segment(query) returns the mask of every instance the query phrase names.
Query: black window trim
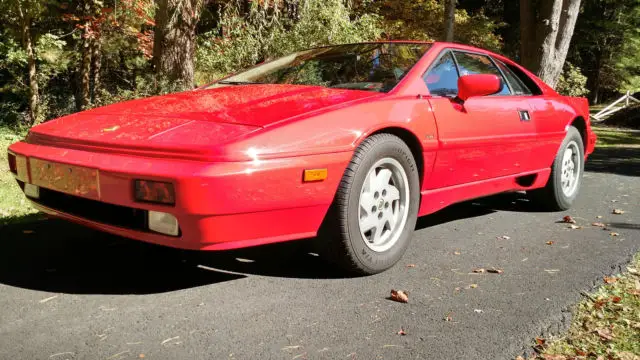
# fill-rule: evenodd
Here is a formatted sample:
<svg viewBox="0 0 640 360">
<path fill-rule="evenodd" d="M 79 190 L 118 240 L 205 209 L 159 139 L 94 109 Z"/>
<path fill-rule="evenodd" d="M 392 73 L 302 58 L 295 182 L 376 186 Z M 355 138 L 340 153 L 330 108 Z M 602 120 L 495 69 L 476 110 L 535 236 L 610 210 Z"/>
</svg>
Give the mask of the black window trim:
<svg viewBox="0 0 640 360">
<path fill-rule="evenodd" d="M 527 74 L 518 69 L 516 65 L 512 64 L 509 64 L 509 62 L 503 61 L 500 59 L 495 60 L 502 64 L 511 72 L 514 77 L 520 81 L 529 92 L 529 94 L 520 94 L 516 96 L 526 96 L 530 97 L 543 95 L 539 86 L 536 84 L 534 80 L 530 78 Z M 527 82 L 523 81 L 520 75 L 519 75 L 512 69 L 514 66 L 522 73 L 521 75 L 527 77 L 535 87 L 533 90 L 530 85 L 527 84 Z"/>
</svg>

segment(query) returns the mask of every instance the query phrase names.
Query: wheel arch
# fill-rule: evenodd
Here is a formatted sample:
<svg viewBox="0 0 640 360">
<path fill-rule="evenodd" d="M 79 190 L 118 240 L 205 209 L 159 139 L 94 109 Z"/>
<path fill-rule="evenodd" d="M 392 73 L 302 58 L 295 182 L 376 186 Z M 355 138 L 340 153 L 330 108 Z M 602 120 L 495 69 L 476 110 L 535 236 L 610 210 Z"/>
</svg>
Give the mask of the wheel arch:
<svg viewBox="0 0 640 360">
<path fill-rule="evenodd" d="M 377 134 L 386 133 L 394 135 L 401 139 L 408 146 L 411 151 L 417 166 L 420 182 L 420 188 L 423 184 L 424 178 L 425 161 L 423 151 L 423 147 L 418 138 L 413 132 L 405 128 L 392 126 L 379 129 L 360 140 L 360 142 L 367 138 Z"/>
<path fill-rule="evenodd" d="M 573 119 L 570 125 L 576 127 L 580 134 L 583 142 L 583 146 L 586 153 L 586 149 L 588 145 L 588 137 L 587 124 L 585 119 L 581 116 L 577 116 L 577 117 Z"/>
</svg>

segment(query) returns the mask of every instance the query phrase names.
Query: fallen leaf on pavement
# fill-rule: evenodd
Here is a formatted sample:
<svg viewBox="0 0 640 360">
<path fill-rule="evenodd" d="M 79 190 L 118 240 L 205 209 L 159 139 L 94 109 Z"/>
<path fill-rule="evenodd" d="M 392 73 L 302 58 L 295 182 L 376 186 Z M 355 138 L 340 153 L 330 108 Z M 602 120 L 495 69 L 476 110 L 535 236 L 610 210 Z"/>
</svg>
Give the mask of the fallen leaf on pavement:
<svg viewBox="0 0 640 360">
<path fill-rule="evenodd" d="M 406 292 L 399 290 L 400 291 L 395 290 L 391 290 L 391 294 L 390 299 L 394 301 L 404 303 L 408 303 L 408 296 Z"/>
<path fill-rule="evenodd" d="M 485 273 L 486 270 L 483 268 L 475 268 L 477 269 L 473 269 L 472 272 L 475 273 Z"/>
<path fill-rule="evenodd" d="M 32 230 L 23 230 L 23 233 L 26 234 L 32 234 L 35 232 Z"/>
<path fill-rule="evenodd" d="M 582 229 L 582 226 L 579 226 L 577 225 L 572 224 L 568 227 L 575 230 L 578 229 Z"/>
<path fill-rule="evenodd" d="M 444 319 L 446 322 L 450 322 L 453 321 L 452 314 L 451 312 L 447 314 Z"/>
<path fill-rule="evenodd" d="M 414 268 L 417 266 L 414 264 L 409 264 L 405 266 L 408 268 Z"/>
<path fill-rule="evenodd" d="M 457 255 L 461 255 L 461 252 L 459 251 L 454 251 L 454 253 L 452 254 Z"/>
<path fill-rule="evenodd" d="M 518 356 L 514 359 L 517 360 L 525 360 L 525 358 L 521 356 Z"/>
<path fill-rule="evenodd" d="M 612 213 L 618 215 L 624 214 L 625 212 L 624 210 L 618 209 L 613 209 Z"/>
<path fill-rule="evenodd" d="M 474 289 L 478 287 L 478 285 L 476 284 L 472 284 L 467 287 L 473 289 Z"/>
<path fill-rule="evenodd" d="M 618 280 L 618 278 L 616 277 L 609 277 L 605 276 L 604 278 L 604 282 L 607 284 L 612 284 L 617 282 Z"/>
<path fill-rule="evenodd" d="M 482 311 L 484 310 L 479 309 L 474 309 L 474 312 L 479 314 L 484 312 Z"/>
<path fill-rule="evenodd" d="M 406 335 L 406 331 L 405 333 L 404 329 L 401 328 L 397 333 L 399 335 L 404 336 Z"/>
<path fill-rule="evenodd" d="M 600 215 L 599 215 L 595 217 L 598 219 L 602 219 L 604 217 Z"/>
<path fill-rule="evenodd" d="M 597 227 L 601 227 L 603 228 L 607 226 L 603 223 L 599 222 L 595 222 L 590 225 Z"/>
<path fill-rule="evenodd" d="M 547 241 L 546 244 L 549 245 L 553 245 L 554 243 L 554 241 Z"/>
<path fill-rule="evenodd" d="M 505 240 L 510 240 L 510 237 L 506 235 L 505 235 L 498 237 L 499 241 L 500 239 Z"/>
<path fill-rule="evenodd" d="M 498 274 L 502 274 L 504 271 L 501 269 L 491 268 L 493 269 L 488 269 L 487 272 L 490 273 Z"/>
<path fill-rule="evenodd" d="M 614 337 L 614 335 L 611 329 L 605 329 L 607 328 L 603 329 L 597 329 L 596 332 L 599 335 L 601 339 L 606 340 L 612 340 Z"/>
<path fill-rule="evenodd" d="M 540 346 L 544 345 L 546 342 L 547 341 L 543 338 L 537 337 L 535 339 L 536 344 Z"/>
<path fill-rule="evenodd" d="M 568 216 L 564 216 L 562 221 L 565 223 L 576 224 L 576 222 L 571 216 L 567 215 Z"/>
<path fill-rule="evenodd" d="M 556 273 L 560 271 L 559 269 L 545 269 L 544 271 L 551 274 Z"/>
<path fill-rule="evenodd" d="M 615 237 L 619 236 L 620 234 L 616 232 L 612 232 L 611 231 L 610 236 Z"/>
</svg>

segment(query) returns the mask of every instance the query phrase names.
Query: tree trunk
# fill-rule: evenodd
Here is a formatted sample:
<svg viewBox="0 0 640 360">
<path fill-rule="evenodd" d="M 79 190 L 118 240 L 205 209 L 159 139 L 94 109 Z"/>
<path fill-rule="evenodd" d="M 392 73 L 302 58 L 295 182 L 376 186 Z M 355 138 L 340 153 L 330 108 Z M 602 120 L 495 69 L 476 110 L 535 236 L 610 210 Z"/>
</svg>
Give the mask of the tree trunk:
<svg viewBox="0 0 640 360">
<path fill-rule="evenodd" d="M 520 0 L 520 63 L 531 71 L 536 72 L 537 70 L 538 62 L 536 54 L 536 39 L 535 26 L 536 22 L 535 9 L 532 3 L 532 0 Z"/>
<path fill-rule="evenodd" d="M 156 28 L 154 38 L 154 64 L 157 75 L 161 81 L 168 81 L 170 86 L 180 89 L 189 89 L 193 87 L 194 73 L 194 58 L 196 42 L 195 30 L 204 0 L 158 0 L 158 7 L 156 13 Z"/>
<path fill-rule="evenodd" d="M 100 87 L 100 83 L 101 59 L 101 38 L 98 36 L 94 38 L 91 44 L 92 46 L 91 52 L 92 68 L 92 78 L 91 99 L 92 103 L 94 103 Z"/>
<path fill-rule="evenodd" d="M 91 100 L 90 84 L 91 72 L 91 45 L 92 39 L 90 38 L 89 29 L 90 24 L 87 20 L 84 24 L 83 34 L 83 38 L 81 46 L 81 60 L 79 72 L 80 78 L 79 100 L 80 110 L 86 109 L 90 106 Z"/>
<path fill-rule="evenodd" d="M 532 0 L 520 0 L 521 7 L 520 11 L 521 19 L 521 63 L 535 73 L 546 83 L 554 87 L 561 73 L 568 51 L 578 14 L 581 0 L 541 0 L 537 21 L 532 4 Z M 537 22 L 534 35 L 532 33 L 534 28 L 532 24 Z"/>
<path fill-rule="evenodd" d="M 456 0 L 445 0 L 444 12 L 444 16 L 443 21 L 444 25 L 443 40 L 447 42 L 453 42 L 454 38 L 455 11 L 456 5 Z"/>
<path fill-rule="evenodd" d="M 23 9 L 20 2 L 18 2 L 18 10 L 21 22 L 22 38 L 25 51 L 27 56 L 29 89 L 29 114 L 30 120 L 33 125 L 39 123 L 39 89 L 37 79 L 37 72 L 35 54 L 31 32 L 31 26 L 30 28 L 31 19 Z"/>
</svg>

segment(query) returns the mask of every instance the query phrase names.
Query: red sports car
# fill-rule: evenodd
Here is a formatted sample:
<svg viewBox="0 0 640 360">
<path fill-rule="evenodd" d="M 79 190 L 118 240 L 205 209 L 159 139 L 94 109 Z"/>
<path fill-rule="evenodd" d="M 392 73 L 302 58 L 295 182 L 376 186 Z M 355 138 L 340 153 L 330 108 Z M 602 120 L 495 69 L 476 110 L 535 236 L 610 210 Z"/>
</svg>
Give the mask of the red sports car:
<svg viewBox="0 0 640 360">
<path fill-rule="evenodd" d="M 378 42 L 324 47 L 303 51 L 265 63 L 196 90 L 120 103 L 67 116 L 33 127 L 25 140 L 9 147 L 10 168 L 29 199 L 43 212 L 117 235 L 178 248 L 205 250 L 221 250 L 314 237 L 325 244 L 331 259 L 353 271 L 365 274 L 380 272 L 394 265 L 407 249 L 418 218 L 455 203 L 501 192 L 526 191 L 551 209 L 569 209 L 579 191 L 586 157 L 593 151 L 596 138 L 590 126 L 587 100 L 562 96 L 525 69 L 506 58 L 481 49 L 452 43 Z"/>
</svg>

